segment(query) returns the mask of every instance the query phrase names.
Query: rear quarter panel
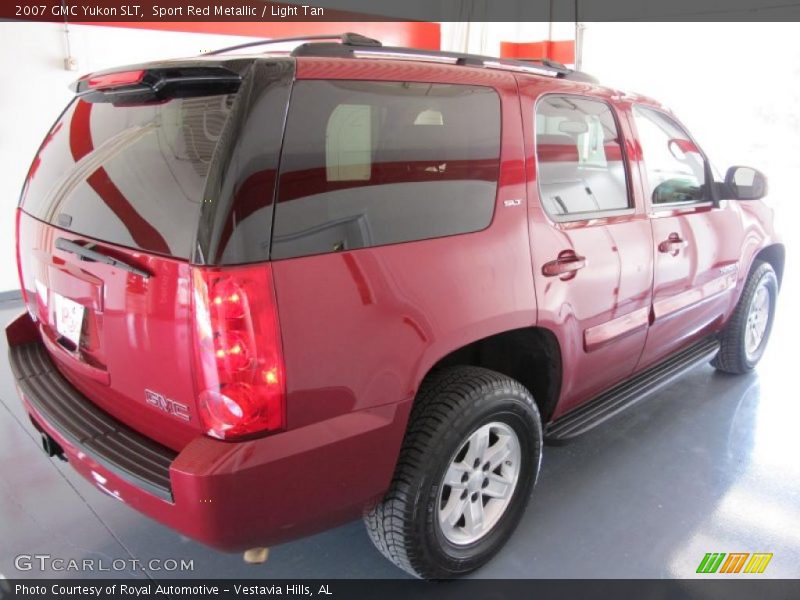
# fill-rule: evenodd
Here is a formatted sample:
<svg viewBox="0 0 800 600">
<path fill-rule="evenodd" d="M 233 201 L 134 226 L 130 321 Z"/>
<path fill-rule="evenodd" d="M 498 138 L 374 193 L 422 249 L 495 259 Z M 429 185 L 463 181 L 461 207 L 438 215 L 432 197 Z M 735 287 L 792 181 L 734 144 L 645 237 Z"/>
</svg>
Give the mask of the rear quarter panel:
<svg viewBox="0 0 800 600">
<path fill-rule="evenodd" d="M 412 399 L 426 373 L 439 359 L 463 345 L 498 332 L 536 324 L 536 308 L 531 269 L 525 202 L 505 208 L 505 200 L 525 198 L 524 160 L 519 107 L 514 77 L 506 73 L 389 61 L 332 61 L 324 59 L 298 60 L 298 79 L 351 79 L 459 83 L 494 87 L 501 99 L 501 171 L 493 218 L 489 228 L 475 233 L 277 261 L 273 263 L 286 366 L 288 426 L 292 429 L 347 413 Z M 375 451 L 396 453 L 401 440 L 392 440 L 388 446 Z M 387 484 L 391 471 L 385 474 Z"/>
</svg>

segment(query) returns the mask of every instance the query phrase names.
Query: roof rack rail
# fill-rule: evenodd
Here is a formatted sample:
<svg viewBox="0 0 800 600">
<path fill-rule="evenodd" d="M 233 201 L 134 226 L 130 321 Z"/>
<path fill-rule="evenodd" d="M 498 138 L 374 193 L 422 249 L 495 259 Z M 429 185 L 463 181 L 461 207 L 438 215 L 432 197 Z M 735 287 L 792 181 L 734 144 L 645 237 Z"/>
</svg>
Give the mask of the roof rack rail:
<svg viewBox="0 0 800 600">
<path fill-rule="evenodd" d="M 598 83 L 595 78 L 587 74 L 570 69 L 560 63 L 547 59 L 508 59 L 463 53 L 443 51 L 425 50 L 403 47 L 384 46 L 379 43 L 367 45 L 349 43 L 342 38 L 341 42 L 308 42 L 297 46 L 290 54 L 294 57 L 341 57 L 410 60 L 468 66 L 473 66 L 521 72 L 593 83 Z"/>
<path fill-rule="evenodd" d="M 548 66 L 548 67 L 566 70 L 569 70 L 565 65 L 561 63 L 548 58 L 534 57 L 520 57 L 513 59 L 519 62 L 524 62 L 539 63 Z"/>
<path fill-rule="evenodd" d="M 395 60 L 409 60 L 478 67 L 513 71 L 593 83 L 598 83 L 594 77 L 568 68 L 562 64 L 548 59 L 508 59 L 463 53 L 417 49 L 404 47 L 383 46 L 381 42 L 357 33 L 348 32 L 339 34 L 327 34 L 260 40 L 227 47 L 205 53 L 204 55 L 216 55 L 245 48 L 291 42 L 302 42 L 289 53 L 294 57 L 322 57 L 371 58 Z"/>
<path fill-rule="evenodd" d="M 348 32 L 339 34 L 325 34 L 260 40 L 226 47 L 204 53 L 204 55 L 216 55 L 232 51 L 251 47 L 292 42 L 307 42 L 317 40 L 338 40 L 341 45 L 361 47 L 363 46 L 370 47 L 382 46 L 380 41 L 355 33 Z"/>
</svg>

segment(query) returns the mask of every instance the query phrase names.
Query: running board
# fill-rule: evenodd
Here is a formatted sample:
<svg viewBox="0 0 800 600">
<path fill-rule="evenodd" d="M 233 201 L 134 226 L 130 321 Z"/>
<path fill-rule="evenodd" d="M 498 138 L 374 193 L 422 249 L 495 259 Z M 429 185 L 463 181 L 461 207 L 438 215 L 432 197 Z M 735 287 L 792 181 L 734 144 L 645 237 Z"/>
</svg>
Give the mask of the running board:
<svg viewBox="0 0 800 600">
<path fill-rule="evenodd" d="M 707 338 L 680 351 L 654 366 L 625 381 L 583 405 L 573 410 L 549 424 L 545 430 L 545 438 L 547 442 L 555 444 L 563 443 L 594 428 L 658 390 L 687 371 L 712 359 L 719 351 L 719 341 L 715 338 Z"/>
</svg>

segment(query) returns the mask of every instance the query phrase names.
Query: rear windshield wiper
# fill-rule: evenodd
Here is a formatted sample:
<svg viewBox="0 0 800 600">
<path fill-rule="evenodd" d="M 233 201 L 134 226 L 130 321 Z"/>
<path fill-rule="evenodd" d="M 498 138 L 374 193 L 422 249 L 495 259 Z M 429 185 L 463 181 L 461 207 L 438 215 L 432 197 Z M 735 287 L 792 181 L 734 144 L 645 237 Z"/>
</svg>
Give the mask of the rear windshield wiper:
<svg viewBox="0 0 800 600">
<path fill-rule="evenodd" d="M 152 276 L 150 273 L 104 254 L 66 239 L 62 238 L 57 238 L 55 242 L 55 247 L 59 249 L 76 255 L 80 257 L 84 260 L 103 263 L 135 274 L 147 279 Z"/>
</svg>

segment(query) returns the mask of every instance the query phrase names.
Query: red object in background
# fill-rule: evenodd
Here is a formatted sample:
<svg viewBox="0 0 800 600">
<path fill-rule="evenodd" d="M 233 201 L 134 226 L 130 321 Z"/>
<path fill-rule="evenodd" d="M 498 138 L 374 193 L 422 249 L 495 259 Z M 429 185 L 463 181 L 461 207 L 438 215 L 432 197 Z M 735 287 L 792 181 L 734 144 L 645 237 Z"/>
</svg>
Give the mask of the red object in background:
<svg viewBox="0 0 800 600">
<path fill-rule="evenodd" d="M 573 40 L 559 41 L 552 41 L 546 40 L 537 42 L 501 42 L 501 48 L 500 55 L 504 58 L 524 59 L 545 58 L 550 59 L 565 64 L 575 64 L 575 43 Z"/>
<path fill-rule="evenodd" d="M 246 36 L 257 38 L 280 38 L 306 35 L 337 34 L 352 31 L 379 40 L 386 46 L 400 46 L 439 51 L 441 42 L 441 30 L 439 23 L 402 21 L 388 22 L 357 21 L 351 22 L 296 22 L 292 21 L 276 23 L 270 22 L 230 21 L 167 21 L 151 22 L 118 21 L 114 22 L 80 22 L 75 24 L 181 32 L 226 35 Z"/>
<path fill-rule="evenodd" d="M 673 145 L 682 153 L 700 153 L 699 149 L 692 140 L 678 138 L 670 140 L 670 151 Z"/>
</svg>

